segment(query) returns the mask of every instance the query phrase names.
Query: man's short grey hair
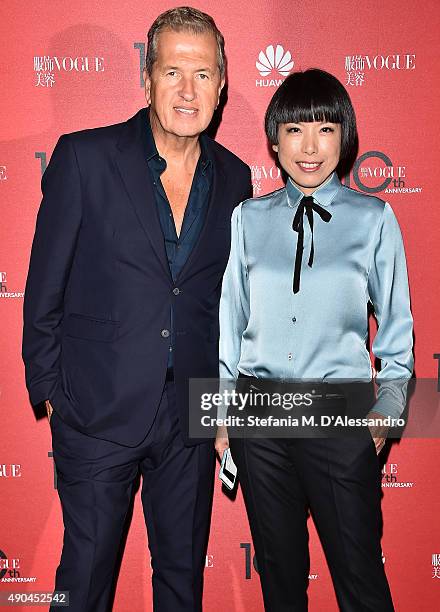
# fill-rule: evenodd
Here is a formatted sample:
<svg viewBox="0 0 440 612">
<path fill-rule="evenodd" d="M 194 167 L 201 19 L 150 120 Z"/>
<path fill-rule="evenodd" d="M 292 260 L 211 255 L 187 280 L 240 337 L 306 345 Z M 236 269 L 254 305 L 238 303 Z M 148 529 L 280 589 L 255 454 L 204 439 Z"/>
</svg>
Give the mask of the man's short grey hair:
<svg viewBox="0 0 440 612">
<path fill-rule="evenodd" d="M 191 32 L 195 34 L 212 33 L 215 37 L 217 45 L 217 61 L 221 79 L 224 78 L 226 65 L 224 46 L 224 37 L 218 29 L 212 17 L 203 12 L 191 7 L 178 7 L 167 11 L 158 16 L 149 30 L 147 36 L 147 48 L 145 62 L 145 66 L 148 74 L 151 75 L 153 65 L 157 58 L 157 37 L 160 32 L 164 30 Z"/>
</svg>

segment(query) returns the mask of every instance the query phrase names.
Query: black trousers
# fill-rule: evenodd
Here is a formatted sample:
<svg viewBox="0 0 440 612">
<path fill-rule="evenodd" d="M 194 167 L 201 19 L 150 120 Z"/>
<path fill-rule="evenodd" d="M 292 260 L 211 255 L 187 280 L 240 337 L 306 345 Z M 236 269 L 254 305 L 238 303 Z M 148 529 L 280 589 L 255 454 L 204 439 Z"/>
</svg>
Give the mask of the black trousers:
<svg viewBox="0 0 440 612">
<path fill-rule="evenodd" d="M 367 428 L 363 437 L 341 438 L 279 439 L 230 439 L 231 452 L 237 465 L 254 544 L 266 612 L 305 612 L 308 608 L 307 594 L 309 565 L 307 518 L 310 509 L 328 562 L 340 610 L 344 612 L 388 612 L 394 609 L 381 557 L 380 543 L 382 526 L 380 502 L 381 488 L 381 473 L 373 441 Z"/>
<path fill-rule="evenodd" d="M 193 612 L 202 610 L 202 583 L 211 511 L 215 457 L 212 442 L 185 448 L 181 437 L 175 403 L 174 383 L 167 383 L 153 426 L 142 443 L 132 448 L 87 436 L 70 427 L 54 411 L 51 420 L 53 450 L 58 479 L 58 491 L 62 506 L 64 526 L 64 539 L 61 560 L 56 573 L 56 590 L 70 591 L 70 612 L 104 612 L 110 609 L 110 598 L 119 545 L 136 478 L 140 470 L 143 478 L 141 495 L 152 561 L 153 603 L 156 612 Z M 146 563 L 146 559 L 141 558 L 138 563 Z"/>
</svg>

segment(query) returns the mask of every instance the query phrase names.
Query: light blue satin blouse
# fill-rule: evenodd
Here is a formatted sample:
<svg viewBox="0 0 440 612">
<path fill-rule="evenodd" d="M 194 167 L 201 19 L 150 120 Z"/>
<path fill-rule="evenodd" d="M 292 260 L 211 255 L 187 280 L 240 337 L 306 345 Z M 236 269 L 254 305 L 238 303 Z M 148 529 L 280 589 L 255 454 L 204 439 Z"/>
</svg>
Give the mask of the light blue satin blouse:
<svg viewBox="0 0 440 612">
<path fill-rule="evenodd" d="M 303 194 L 289 178 L 286 187 L 265 196 L 244 201 L 233 211 L 231 253 L 223 281 L 220 308 L 220 378 L 235 379 L 240 373 L 261 378 L 323 380 L 331 383 L 332 379 L 371 380 L 372 366 L 366 343 L 368 328 L 367 303 L 373 304 L 378 326 L 372 347 L 373 354 L 381 360 L 381 370 L 376 377 L 379 387 L 374 410 L 384 415 L 398 418 L 404 409 L 407 380 L 411 377 L 413 366 L 413 323 L 411 313 L 405 255 L 400 229 L 390 205 L 375 197 L 365 195 L 342 185 L 334 172 L 329 180 L 313 193 L 314 200 L 332 214 L 327 224 L 314 211 L 314 267 L 307 266 L 312 238 L 309 223 L 304 214 L 304 251 L 302 260 L 300 292 L 293 294 L 292 284 L 298 233 L 292 229 L 292 221 Z"/>
</svg>

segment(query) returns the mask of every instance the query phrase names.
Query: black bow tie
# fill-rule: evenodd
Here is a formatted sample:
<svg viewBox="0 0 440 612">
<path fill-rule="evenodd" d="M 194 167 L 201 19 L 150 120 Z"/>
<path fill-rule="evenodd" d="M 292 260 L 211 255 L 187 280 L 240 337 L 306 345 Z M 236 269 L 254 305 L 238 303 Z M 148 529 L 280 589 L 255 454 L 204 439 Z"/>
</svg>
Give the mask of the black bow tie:
<svg viewBox="0 0 440 612">
<path fill-rule="evenodd" d="M 325 223 L 329 222 L 332 216 L 330 213 L 315 202 L 312 196 L 304 196 L 301 200 L 299 204 L 292 223 L 292 229 L 298 233 L 298 237 L 295 261 L 295 265 L 293 283 L 293 292 L 296 293 L 300 290 L 300 277 L 302 261 L 302 256 L 304 248 L 304 229 L 303 224 L 304 210 L 308 219 L 311 231 L 311 246 L 308 264 L 312 268 L 314 256 L 313 218 L 313 209 Z"/>
</svg>

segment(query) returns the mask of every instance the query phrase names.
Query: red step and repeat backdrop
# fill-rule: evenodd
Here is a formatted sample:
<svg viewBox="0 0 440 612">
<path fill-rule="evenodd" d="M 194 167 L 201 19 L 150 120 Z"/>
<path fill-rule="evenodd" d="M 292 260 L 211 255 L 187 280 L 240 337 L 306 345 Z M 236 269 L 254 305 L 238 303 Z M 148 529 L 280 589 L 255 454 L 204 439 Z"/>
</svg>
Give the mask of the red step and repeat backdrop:
<svg viewBox="0 0 440 612">
<path fill-rule="evenodd" d="M 146 32 L 157 14 L 175 5 L 165 1 L 99 0 L 13 0 L 0 4 L 1 93 L 0 192 L 1 201 L 0 246 L 0 315 L 1 319 L 0 386 L 1 436 L 0 457 L 0 590 L 51 590 L 62 542 L 62 519 L 52 458 L 49 426 L 46 419 L 36 420 L 27 398 L 20 352 L 23 293 L 35 220 L 40 198 L 40 179 L 60 133 L 123 121 L 144 105 L 141 74 Z M 440 11 L 438 0 L 427 0 L 421 4 L 399 0 L 325 1 L 207 0 L 193 3 L 213 16 L 226 38 L 228 61 L 228 98 L 216 139 L 251 165 L 255 195 L 265 194 L 281 185 L 280 173 L 267 146 L 263 128 L 264 111 L 275 90 L 290 70 L 320 67 L 334 73 L 346 86 L 356 107 L 360 136 L 359 159 L 348 180 L 353 188 L 375 194 L 391 203 L 402 226 L 407 252 L 415 327 L 417 376 L 437 378 L 440 348 L 440 320 L 438 313 L 440 208 L 438 202 L 439 51 Z M 390 448 L 383 471 L 383 558 L 398 611 L 438 611 L 440 590 L 439 441 L 434 439 L 406 439 Z M 233 501 L 216 485 L 211 535 L 206 563 L 204 603 L 206 611 L 263 609 L 250 534 L 240 492 Z M 148 549 L 139 495 L 137 495 L 119 574 L 114 610 L 136 612 L 152 609 Z M 310 610 L 337 610 L 330 577 L 314 527 L 311 522 Z"/>
</svg>

